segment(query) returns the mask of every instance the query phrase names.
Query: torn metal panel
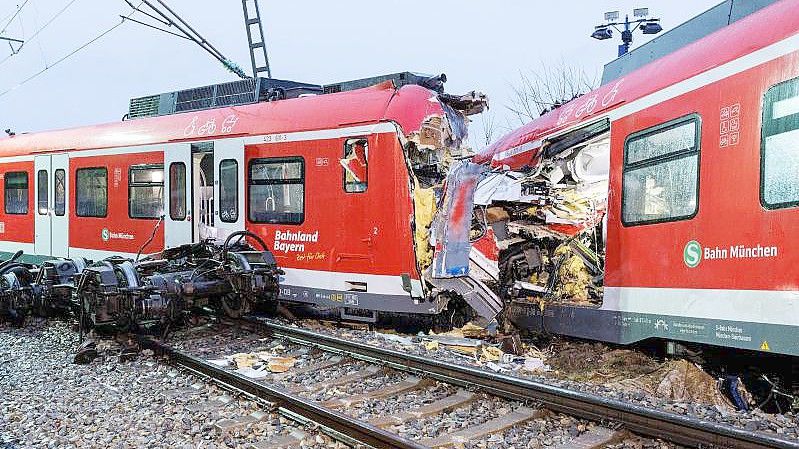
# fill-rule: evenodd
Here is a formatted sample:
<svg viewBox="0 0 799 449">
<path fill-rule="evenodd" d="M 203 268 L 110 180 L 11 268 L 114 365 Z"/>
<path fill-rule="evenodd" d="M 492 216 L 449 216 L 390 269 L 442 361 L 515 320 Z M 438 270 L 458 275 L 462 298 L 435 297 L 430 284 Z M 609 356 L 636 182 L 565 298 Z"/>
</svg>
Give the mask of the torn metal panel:
<svg viewBox="0 0 799 449">
<path fill-rule="evenodd" d="M 436 218 L 434 228 L 435 251 L 432 270 L 433 278 L 443 278 L 463 276 L 468 274 L 469 266 L 469 253 L 471 248 L 470 237 L 474 192 L 483 169 L 481 166 L 464 161 L 459 161 L 453 164 L 450 174 L 447 179 L 447 186 L 442 208 Z"/>
<path fill-rule="evenodd" d="M 478 114 L 483 112 L 489 108 L 487 95 L 480 92 L 472 91 L 463 95 L 455 95 L 443 93 L 439 96 L 443 103 L 461 112 L 467 116 Z"/>
<path fill-rule="evenodd" d="M 484 94 L 473 92 L 460 96 L 445 94 L 440 89 L 430 97 L 433 113 L 425 117 L 417 130 L 408 131 L 404 138 L 407 161 L 412 173 L 412 198 L 414 202 L 414 240 L 419 267 L 422 272 L 431 265 L 433 258 L 433 248 L 430 243 L 430 229 L 436 210 L 436 200 L 442 196 L 443 184 L 453 160 L 471 152 L 465 145 L 468 139 L 468 120 L 465 116 L 486 109 L 488 100 Z"/>
</svg>

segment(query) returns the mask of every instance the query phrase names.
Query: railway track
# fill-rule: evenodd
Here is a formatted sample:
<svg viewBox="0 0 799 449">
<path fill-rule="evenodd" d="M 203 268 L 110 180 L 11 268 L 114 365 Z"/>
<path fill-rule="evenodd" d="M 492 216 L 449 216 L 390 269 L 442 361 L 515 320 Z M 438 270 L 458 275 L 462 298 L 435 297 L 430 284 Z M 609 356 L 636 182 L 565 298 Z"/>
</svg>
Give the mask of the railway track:
<svg viewBox="0 0 799 449">
<path fill-rule="evenodd" d="M 283 414 L 304 422 L 313 422 L 352 446 L 407 448 L 447 447 L 490 443 L 492 438 L 517 431 L 523 434 L 531 427 L 546 429 L 549 422 L 574 417 L 583 429 L 577 434 L 558 439 L 548 446 L 562 449 L 605 447 L 639 437 L 658 439 L 686 447 L 763 448 L 799 448 L 799 442 L 648 408 L 500 374 L 366 345 L 257 318 L 249 318 L 240 323 L 253 335 L 231 346 L 222 339 L 202 350 L 202 335 L 181 343 L 178 348 L 150 339 L 142 339 L 142 345 L 167 356 L 175 363 L 231 388 L 273 403 Z M 301 354 L 302 364 L 283 374 L 256 373 L 221 365 L 208 360 L 226 350 L 228 354 L 254 348 L 265 341 L 284 342 L 288 354 Z M 419 428 L 438 426 L 436 420 L 451 421 L 460 414 L 478 415 L 476 421 L 460 427 L 420 432 Z M 377 413 L 362 413 L 370 408 L 361 406 L 389 399 L 400 403 L 386 409 L 376 408 Z M 404 406 L 401 398 L 430 395 L 422 405 Z M 362 417 L 341 411 L 359 407 Z M 243 418 L 242 422 L 230 422 L 231 427 L 244 424 L 252 418 Z M 264 447 L 291 447 L 265 443 Z"/>
</svg>

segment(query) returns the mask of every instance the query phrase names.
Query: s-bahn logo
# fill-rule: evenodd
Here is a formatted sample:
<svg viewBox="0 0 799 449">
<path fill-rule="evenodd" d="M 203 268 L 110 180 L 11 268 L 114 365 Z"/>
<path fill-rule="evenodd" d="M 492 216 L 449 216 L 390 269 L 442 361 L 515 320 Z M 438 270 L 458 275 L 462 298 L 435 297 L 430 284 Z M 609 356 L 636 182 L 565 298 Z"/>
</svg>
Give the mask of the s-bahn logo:
<svg viewBox="0 0 799 449">
<path fill-rule="evenodd" d="M 702 247 L 697 241 L 693 240 L 687 243 L 684 248 L 683 255 L 685 265 L 690 268 L 694 268 L 698 266 L 702 259 Z"/>
<path fill-rule="evenodd" d="M 101 236 L 102 240 L 106 242 L 109 241 L 110 237 L 110 232 L 107 228 L 103 228 L 101 232 Z"/>
</svg>

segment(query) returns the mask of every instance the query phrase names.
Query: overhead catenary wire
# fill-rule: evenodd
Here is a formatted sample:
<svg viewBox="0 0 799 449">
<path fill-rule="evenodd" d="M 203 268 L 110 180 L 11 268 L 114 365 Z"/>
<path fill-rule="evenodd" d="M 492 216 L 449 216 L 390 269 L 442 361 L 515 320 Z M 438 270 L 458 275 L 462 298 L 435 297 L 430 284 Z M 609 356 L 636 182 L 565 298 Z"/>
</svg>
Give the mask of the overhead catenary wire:
<svg viewBox="0 0 799 449">
<path fill-rule="evenodd" d="M 17 9 L 15 13 L 13 13 L 11 17 L 8 21 L 4 26 L 2 30 L 0 30 L 0 35 L 4 34 L 5 32 L 13 21 L 19 14 L 22 10 L 29 2 L 31 0 L 25 0 Z"/>
<path fill-rule="evenodd" d="M 179 33 L 172 32 L 137 20 L 133 22 L 173 35 L 185 38 L 194 42 L 213 57 L 219 61 L 227 69 L 238 76 L 243 79 L 249 78 L 240 67 L 227 57 L 215 47 L 185 20 L 172 9 L 162 0 L 155 0 L 160 6 L 160 8 L 149 0 L 142 0 L 143 4 L 150 8 L 152 12 L 145 11 L 141 9 L 141 4 L 137 7 L 133 7 L 130 0 L 123 0 L 134 9 L 134 13 L 139 12 L 151 18 L 161 24 L 177 29 Z"/>
<path fill-rule="evenodd" d="M 17 52 L 21 51 L 25 44 L 30 42 L 36 39 L 38 35 L 42 32 L 78 0 L 70 0 L 67 4 L 52 17 L 42 26 L 33 33 L 19 48 Z M 0 61 L 0 65 L 2 65 L 14 56 L 17 53 L 12 53 Z"/>
<path fill-rule="evenodd" d="M 151 28 L 174 36 L 183 39 L 193 41 L 192 39 L 184 35 L 167 30 L 163 29 L 151 24 L 131 18 L 127 18 L 129 21 Z M 124 16 L 119 16 L 122 17 Z"/>
<path fill-rule="evenodd" d="M 39 49 L 40 55 L 45 66 L 48 66 L 49 64 L 45 55 L 44 48 L 40 39 L 36 42 Z M 33 7 L 35 15 L 34 16 L 34 23 L 38 30 L 40 26 L 39 23 L 39 10 L 34 2 Z M 20 49 L 21 51 L 21 46 Z"/>
<path fill-rule="evenodd" d="M 4 91 L 0 92 L 0 97 L 2 97 L 37 78 L 52 68 L 60 64 L 101 39 L 125 23 L 129 17 L 133 15 L 136 11 L 135 10 L 127 16 L 122 16 L 120 22 L 107 29 L 88 41 L 59 59 L 52 64 L 46 67 L 21 81 L 14 86 Z"/>
</svg>

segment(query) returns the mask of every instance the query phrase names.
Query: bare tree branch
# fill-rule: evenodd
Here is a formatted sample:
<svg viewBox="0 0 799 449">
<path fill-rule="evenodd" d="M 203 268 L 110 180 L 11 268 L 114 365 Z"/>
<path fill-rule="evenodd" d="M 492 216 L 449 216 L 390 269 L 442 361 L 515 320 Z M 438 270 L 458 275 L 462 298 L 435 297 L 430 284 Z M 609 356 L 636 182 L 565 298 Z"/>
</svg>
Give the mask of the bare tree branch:
<svg viewBox="0 0 799 449">
<path fill-rule="evenodd" d="M 520 123 L 524 124 L 565 103 L 594 89 L 598 85 L 596 75 L 588 76 L 584 70 L 578 67 L 567 64 L 564 60 L 558 63 L 552 64 L 541 63 L 541 67 L 538 71 L 520 72 L 518 83 L 511 86 L 513 93 L 513 97 L 510 104 L 506 106 L 517 118 Z"/>
<path fill-rule="evenodd" d="M 489 111 L 485 111 L 480 115 L 481 119 L 484 141 L 484 146 L 489 146 L 493 141 L 496 130 L 495 114 Z"/>
</svg>

